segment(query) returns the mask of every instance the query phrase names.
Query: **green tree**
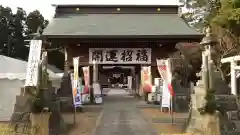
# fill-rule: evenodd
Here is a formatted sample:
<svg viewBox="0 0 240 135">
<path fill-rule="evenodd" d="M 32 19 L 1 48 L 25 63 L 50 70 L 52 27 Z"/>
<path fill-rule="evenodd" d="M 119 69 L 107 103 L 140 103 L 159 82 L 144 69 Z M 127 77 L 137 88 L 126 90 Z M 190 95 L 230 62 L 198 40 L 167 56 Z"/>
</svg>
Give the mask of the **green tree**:
<svg viewBox="0 0 240 135">
<path fill-rule="evenodd" d="M 41 13 L 37 10 L 34 11 L 29 13 L 26 20 L 26 24 L 27 28 L 26 33 L 28 35 L 34 33 L 36 33 L 40 27 L 44 32 L 44 30 L 47 26 L 49 23 L 49 21 L 45 19 Z M 49 58 L 48 56 L 49 63 L 54 65 L 60 69 L 63 69 L 64 63 L 64 56 L 62 52 L 59 52 L 59 49 L 55 49 L 60 47 L 58 46 L 50 46 L 50 48 L 48 49 L 56 48 L 52 50 L 54 51 L 49 51 L 48 54 Z M 28 36 L 27 38 L 29 39 L 32 38 Z"/>
<path fill-rule="evenodd" d="M 210 23 L 210 25 L 213 29 L 214 34 L 218 37 L 219 41 L 219 43 L 214 47 L 215 49 L 215 57 L 214 61 L 216 66 L 222 73 L 223 76 L 227 81 L 226 77 L 228 77 L 229 73 L 229 68 L 230 70 L 229 64 L 221 64 L 220 59 L 226 57 L 235 55 L 239 54 L 240 46 L 240 40 L 239 36 L 240 24 L 239 26 L 240 20 L 240 5 L 238 0 L 222 0 L 221 2 L 221 6 L 218 10 L 218 14 L 215 15 L 212 19 Z"/>
<path fill-rule="evenodd" d="M 24 21 L 26 20 L 26 13 L 22 8 L 18 8 L 16 14 L 14 15 L 13 24 L 13 32 L 11 38 L 12 38 L 11 43 L 8 43 L 12 45 L 11 50 L 12 57 L 17 58 L 26 59 L 28 55 L 28 48 L 26 46 L 25 41 L 24 43 L 25 37 L 25 30 L 24 32 L 25 25 Z"/>
<path fill-rule="evenodd" d="M 12 22 L 13 18 L 13 14 L 11 8 L 7 7 L 6 8 L 2 6 L 0 6 L 0 38 L 1 36 L 0 41 L 0 53 L 6 55 L 11 55 L 8 52 L 8 50 L 10 50 L 8 47 L 9 40 L 11 39 L 10 37 L 12 33 L 12 25 L 10 25 Z"/>
<path fill-rule="evenodd" d="M 240 18 L 240 4 L 239 0 L 186 0 L 185 2 L 184 0 L 187 10 L 188 8 L 188 13 L 182 14 L 185 19 L 189 24 L 191 26 L 203 32 L 203 30 L 207 27 L 205 26 L 209 26 L 213 29 L 213 33 L 217 38 L 219 42 L 218 43 L 218 44 L 213 47 L 214 51 L 213 59 L 215 66 L 222 74 L 222 79 L 227 80 L 226 78 L 229 73 L 229 65 L 223 64 L 221 64 L 220 60 L 222 58 L 238 54 L 238 53 L 240 49 L 239 43 L 240 25 L 239 26 Z"/>
<path fill-rule="evenodd" d="M 214 17 L 218 10 L 221 5 L 220 0 L 180 0 L 184 5 L 185 3 L 185 8 L 189 11 L 183 14 L 183 18 L 187 21 L 189 25 L 202 32 L 203 32 L 204 28 L 205 27 L 209 25 L 209 23 L 213 17 Z"/>
<path fill-rule="evenodd" d="M 1 54 L 13 57 L 26 58 L 27 49 L 24 45 L 24 37 L 23 33 L 24 29 L 24 22 L 26 17 L 26 13 L 25 12 L 22 8 L 18 8 L 16 14 L 13 14 L 11 8 L 7 7 L 0 6 L 0 19 L 1 17 L 0 26 L 0 35 L 1 37 L 0 42 L 0 46 Z"/>
<path fill-rule="evenodd" d="M 26 34 L 30 34 L 35 33 L 37 32 L 39 27 L 42 29 L 46 28 L 47 24 L 48 26 L 49 21 L 44 19 L 43 15 L 37 10 L 34 11 L 29 13 L 27 17 L 26 22 L 27 29 Z"/>
<path fill-rule="evenodd" d="M 29 34 L 36 33 L 38 28 L 41 27 L 43 30 L 48 24 L 48 20 L 45 20 L 44 18 L 38 10 L 31 12 L 27 15 L 23 8 L 18 8 L 16 14 L 12 13 L 12 12 L 11 8 L 7 7 L 0 6 L 0 54 L 16 58 L 18 58 L 26 60 L 28 56 L 28 50 L 30 49 L 25 46 L 29 44 L 24 41 L 29 40 L 33 37 L 28 36 L 31 35 Z"/>
</svg>

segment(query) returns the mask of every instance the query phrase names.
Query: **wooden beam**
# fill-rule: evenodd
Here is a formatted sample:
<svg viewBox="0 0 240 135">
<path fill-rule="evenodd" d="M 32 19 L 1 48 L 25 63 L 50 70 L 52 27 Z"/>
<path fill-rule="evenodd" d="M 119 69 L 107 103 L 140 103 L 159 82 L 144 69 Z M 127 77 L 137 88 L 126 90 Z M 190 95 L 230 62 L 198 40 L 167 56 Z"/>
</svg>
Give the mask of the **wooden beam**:
<svg viewBox="0 0 240 135">
<path fill-rule="evenodd" d="M 229 57 L 221 59 L 221 63 L 225 63 L 233 61 L 240 61 L 240 55 L 236 55 L 238 56 Z"/>
<path fill-rule="evenodd" d="M 236 70 L 240 70 L 240 66 L 235 66 L 234 69 Z"/>
<path fill-rule="evenodd" d="M 182 42 L 200 42 L 197 40 L 191 40 L 183 38 L 175 38 L 173 37 L 168 39 L 162 38 L 146 38 L 142 39 L 140 38 L 122 38 L 118 39 L 114 38 L 107 38 L 103 39 L 99 38 L 48 38 L 48 41 L 54 44 L 65 45 L 65 44 L 69 45 L 73 44 L 86 43 L 90 44 L 103 43 L 103 44 L 108 43 L 112 43 L 114 40 L 117 43 L 125 43 L 134 42 L 138 43 L 153 44 L 157 43 L 160 44 L 174 44 L 174 47 L 177 43 Z"/>
</svg>

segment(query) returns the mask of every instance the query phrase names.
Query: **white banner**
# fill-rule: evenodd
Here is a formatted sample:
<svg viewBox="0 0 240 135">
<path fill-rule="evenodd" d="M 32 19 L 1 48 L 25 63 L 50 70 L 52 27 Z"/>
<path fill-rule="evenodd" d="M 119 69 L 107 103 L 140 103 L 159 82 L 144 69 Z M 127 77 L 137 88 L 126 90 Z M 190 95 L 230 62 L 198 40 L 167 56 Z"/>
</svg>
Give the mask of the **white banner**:
<svg viewBox="0 0 240 135">
<path fill-rule="evenodd" d="M 84 85 L 84 89 L 83 93 L 85 94 L 89 93 L 89 79 L 90 81 L 89 74 L 89 66 L 85 66 L 87 67 L 82 67 L 83 72 L 84 76 L 84 83 L 85 81 Z"/>
<path fill-rule="evenodd" d="M 170 93 L 168 89 L 167 83 L 164 79 L 162 89 L 162 100 L 161 105 L 162 109 L 164 107 L 170 108 L 171 104 L 171 97 Z"/>
<path fill-rule="evenodd" d="M 30 43 L 30 47 L 28 61 L 27 69 L 27 73 L 26 77 L 25 86 L 37 86 L 38 84 L 38 74 L 41 54 L 42 40 L 31 40 Z"/>
<path fill-rule="evenodd" d="M 89 82 L 90 84 L 89 80 L 90 82 L 89 71 L 89 66 L 85 66 L 87 67 L 82 67 L 83 72 L 84 76 L 83 80 L 84 78 L 84 85 L 82 95 L 82 99 L 83 103 L 87 103 L 90 102 L 90 98 L 89 87 Z"/>
<path fill-rule="evenodd" d="M 72 79 L 72 83 L 73 89 L 72 87 L 73 100 L 74 106 L 77 107 L 81 106 L 82 102 L 81 99 L 81 95 L 79 81 L 78 71 L 79 61 L 79 57 L 74 57 L 73 59 L 74 71 Z"/>
<path fill-rule="evenodd" d="M 171 96 L 168 85 L 171 84 L 171 78 L 172 80 L 171 74 L 170 63 L 170 59 L 166 59 L 168 60 L 157 60 L 157 64 L 158 70 L 163 80 L 162 93 L 162 102 L 161 107 L 165 107 L 170 108 L 171 104 Z"/>
<path fill-rule="evenodd" d="M 167 79 L 167 60 L 157 60 L 157 67 L 162 79 L 165 80 Z"/>
<path fill-rule="evenodd" d="M 151 48 L 89 48 L 89 63 L 92 65 L 94 60 L 96 64 L 151 64 Z"/>
<path fill-rule="evenodd" d="M 142 66 L 141 73 L 141 83 L 143 91 L 147 92 L 151 92 L 152 90 L 152 81 L 151 70 L 151 66 Z"/>
</svg>

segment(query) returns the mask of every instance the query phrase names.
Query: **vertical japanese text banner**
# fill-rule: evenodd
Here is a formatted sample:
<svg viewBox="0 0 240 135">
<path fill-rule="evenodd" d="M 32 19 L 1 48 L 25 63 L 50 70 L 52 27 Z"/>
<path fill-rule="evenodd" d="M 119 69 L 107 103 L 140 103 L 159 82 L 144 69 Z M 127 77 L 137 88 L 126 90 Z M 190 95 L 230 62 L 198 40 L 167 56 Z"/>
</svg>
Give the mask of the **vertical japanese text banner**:
<svg viewBox="0 0 240 135">
<path fill-rule="evenodd" d="M 143 67 L 142 68 L 141 72 L 142 76 L 141 75 L 142 79 L 141 77 L 142 82 L 142 85 L 143 91 L 148 92 L 152 92 L 152 83 L 151 70 L 151 66 L 145 66 Z"/>
<path fill-rule="evenodd" d="M 168 69 L 167 71 L 168 65 L 167 60 L 157 60 L 157 64 L 158 70 L 160 74 L 163 81 L 162 92 L 162 100 L 161 107 L 163 108 L 165 107 L 170 108 L 171 102 L 171 97 L 170 93 L 168 89 Z"/>
<path fill-rule="evenodd" d="M 168 74 L 167 79 L 168 85 L 168 89 L 171 95 L 172 98 L 174 95 L 174 91 L 172 85 L 172 74 L 173 68 L 171 62 L 172 64 L 172 59 L 167 59 L 167 68 L 168 66 L 167 71 L 167 76 Z"/>
<path fill-rule="evenodd" d="M 38 84 L 38 74 L 41 54 L 42 40 L 31 40 L 30 43 L 29 58 L 28 56 L 27 72 L 26 77 L 25 86 L 37 86 Z"/>
<path fill-rule="evenodd" d="M 89 92 L 89 78 L 90 80 L 89 75 L 89 66 L 85 66 L 87 67 L 82 67 L 83 72 L 84 76 L 84 80 L 85 84 L 83 94 L 88 94 Z"/>
<path fill-rule="evenodd" d="M 74 69 L 73 78 L 73 90 L 72 88 L 73 92 L 72 90 L 73 96 L 73 102 L 75 106 L 76 107 L 81 106 L 82 101 L 81 100 L 81 94 L 78 87 L 79 87 L 79 83 L 78 85 L 79 81 L 78 71 L 79 61 L 79 57 L 74 57 L 73 60 Z"/>
</svg>

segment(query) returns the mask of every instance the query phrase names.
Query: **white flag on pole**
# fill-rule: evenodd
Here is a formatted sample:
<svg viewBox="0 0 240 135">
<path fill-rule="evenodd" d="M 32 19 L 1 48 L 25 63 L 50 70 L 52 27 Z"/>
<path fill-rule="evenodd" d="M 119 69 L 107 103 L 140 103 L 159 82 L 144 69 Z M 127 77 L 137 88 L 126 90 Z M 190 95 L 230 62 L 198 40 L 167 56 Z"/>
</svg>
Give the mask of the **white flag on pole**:
<svg viewBox="0 0 240 135">
<path fill-rule="evenodd" d="M 171 104 L 171 97 L 168 87 L 168 82 L 169 84 L 168 79 L 169 78 L 168 75 L 169 77 L 168 73 L 169 69 L 168 71 L 169 66 L 168 68 L 169 64 L 168 63 L 169 61 L 167 60 L 157 60 L 157 64 L 158 70 L 161 76 L 163 81 L 162 92 L 162 102 L 161 106 L 162 108 L 165 107 L 170 108 Z"/>
<path fill-rule="evenodd" d="M 73 57 L 74 72 L 72 76 L 71 74 L 72 86 L 73 102 L 75 107 L 78 107 L 82 105 L 81 93 L 79 87 L 79 80 L 78 71 L 79 61 L 79 57 L 75 57 L 74 59 Z"/>
</svg>

